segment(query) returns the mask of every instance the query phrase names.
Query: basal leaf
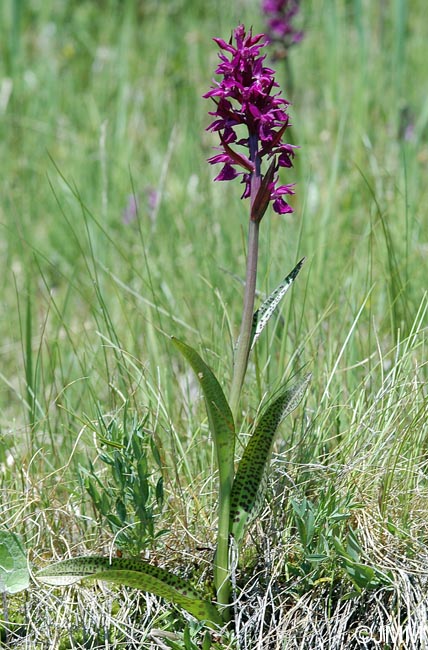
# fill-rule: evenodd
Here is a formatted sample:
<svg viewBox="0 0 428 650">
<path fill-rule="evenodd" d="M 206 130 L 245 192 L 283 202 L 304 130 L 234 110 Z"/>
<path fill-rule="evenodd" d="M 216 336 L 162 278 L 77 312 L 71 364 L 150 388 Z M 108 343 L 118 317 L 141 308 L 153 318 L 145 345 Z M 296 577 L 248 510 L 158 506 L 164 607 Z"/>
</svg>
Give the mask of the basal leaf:
<svg viewBox="0 0 428 650">
<path fill-rule="evenodd" d="M 28 588 L 30 579 L 28 570 L 26 554 L 18 537 L 13 533 L 7 530 L 0 530 L 0 593 L 6 593 L 13 594 Z"/>
<path fill-rule="evenodd" d="M 185 580 L 162 568 L 151 565 L 139 559 L 111 558 L 96 556 L 88 557 L 79 557 L 55 563 L 38 572 L 37 577 L 40 581 L 55 586 L 62 586 L 72 584 L 84 578 L 89 579 L 106 581 L 147 591 L 178 605 L 200 620 L 204 620 L 214 624 L 221 624 L 221 619 L 214 605 L 210 602 L 202 599 L 196 590 Z"/>
<path fill-rule="evenodd" d="M 194 349 L 176 338 L 172 337 L 173 342 L 189 362 L 193 369 L 201 386 L 205 399 L 208 418 L 210 427 L 216 446 L 220 478 L 220 482 L 231 481 L 233 476 L 234 451 L 235 447 L 235 430 L 233 416 L 223 391 L 213 372 Z"/>
<path fill-rule="evenodd" d="M 252 340 L 251 349 L 253 348 L 257 340 L 280 302 L 297 276 L 304 262 L 305 258 L 302 258 L 290 273 L 266 299 L 255 313 L 253 317 L 252 334 Z"/>
<path fill-rule="evenodd" d="M 298 406 L 305 392 L 311 377 L 310 373 L 289 388 L 284 389 L 267 407 L 261 416 L 246 447 L 238 468 L 233 485 L 231 499 L 230 529 L 237 543 L 241 540 L 246 526 L 257 514 L 263 502 L 264 492 L 264 483 L 267 476 L 268 465 L 272 451 L 275 434 L 281 421 Z"/>
<path fill-rule="evenodd" d="M 230 578 L 228 562 L 229 554 L 230 502 L 234 471 L 235 431 L 233 416 L 231 410 L 220 385 L 214 374 L 193 348 L 173 337 L 173 342 L 190 363 L 198 379 L 204 394 L 210 429 L 213 436 L 216 452 L 219 474 L 218 526 L 217 543 L 214 565 L 214 581 L 218 602 L 224 605 L 229 603 Z"/>
</svg>

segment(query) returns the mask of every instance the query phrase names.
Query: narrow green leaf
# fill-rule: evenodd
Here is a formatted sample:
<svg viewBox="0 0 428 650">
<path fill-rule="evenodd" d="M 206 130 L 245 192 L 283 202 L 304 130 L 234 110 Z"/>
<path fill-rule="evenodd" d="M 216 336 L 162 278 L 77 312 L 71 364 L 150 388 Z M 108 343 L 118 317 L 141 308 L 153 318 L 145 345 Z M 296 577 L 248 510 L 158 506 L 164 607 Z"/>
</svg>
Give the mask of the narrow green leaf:
<svg viewBox="0 0 428 650">
<path fill-rule="evenodd" d="M 29 575 L 26 554 L 18 537 L 13 533 L 7 530 L 0 530 L 0 593 L 6 593 L 13 594 L 28 588 L 29 584 Z"/>
<path fill-rule="evenodd" d="M 290 273 L 268 297 L 254 314 L 253 318 L 252 333 L 252 338 L 251 349 L 253 348 L 261 333 L 270 319 L 278 305 L 286 293 L 297 276 L 306 258 L 302 258 Z"/>
<path fill-rule="evenodd" d="M 210 429 L 213 436 L 216 452 L 219 476 L 218 525 L 217 542 L 214 565 L 214 582 L 218 602 L 223 605 L 229 605 L 230 589 L 229 550 L 230 502 L 234 471 L 235 435 L 234 419 L 228 402 L 219 383 L 214 374 L 194 349 L 172 336 L 172 341 L 190 363 L 198 379 L 204 394 Z"/>
<path fill-rule="evenodd" d="M 213 372 L 194 349 L 172 336 L 172 341 L 190 363 L 198 379 L 204 394 L 210 428 L 213 436 L 217 451 L 220 481 L 230 480 L 233 475 L 233 469 L 235 442 L 235 430 L 233 416 L 223 391 Z"/>
<path fill-rule="evenodd" d="M 196 590 L 191 586 L 189 582 L 162 568 L 151 565 L 139 559 L 111 558 L 96 556 L 89 557 L 79 557 L 55 563 L 38 572 L 37 577 L 42 582 L 55 586 L 70 585 L 82 579 L 102 580 L 147 591 L 178 605 L 200 620 L 204 620 L 214 624 L 221 624 L 221 619 L 214 605 L 210 602 L 202 599 Z"/>
<path fill-rule="evenodd" d="M 275 434 L 282 420 L 297 407 L 305 392 L 312 375 L 309 374 L 289 388 L 283 390 L 267 407 L 261 417 L 246 447 L 238 468 L 233 485 L 231 499 L 230 529 L 237 543 L 242 539 L 246 525 L 256 517 L 263 502 L 264 492 L 264 486 L 267 476 L 268 465 L 272 451 Z"/>
<path fill-rule="evenodd" d="M 309 555 L 305 555 L 305 560 L 306 560 L 313 563 L 320 563 L 328 559 L 329 556 L 326 554 L 307 554 Z"/>
<path fill-rule="evenodd" d="M 202 650 L 210 650 L 212 649 L 211 640 L 211 636 L 209 632 L 207 631 L 206 630 L 203 641 Z"/>
</svg>

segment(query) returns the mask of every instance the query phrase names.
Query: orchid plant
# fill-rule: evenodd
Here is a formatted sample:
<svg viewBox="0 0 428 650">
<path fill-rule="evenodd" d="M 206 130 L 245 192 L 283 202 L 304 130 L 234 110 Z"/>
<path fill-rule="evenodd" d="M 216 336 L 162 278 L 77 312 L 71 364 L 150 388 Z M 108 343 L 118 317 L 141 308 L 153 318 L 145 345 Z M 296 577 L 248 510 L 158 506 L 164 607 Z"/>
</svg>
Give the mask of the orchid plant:
<svg viewBox="0 0 428 650">
<path fill-rule="evenodd" d="M 283 58 L 287 56 L 289 48 L 302 40 L 304 35 L 303 31 L 297 29 L 293 23 L 295 16 L 299 13 L 300 7 L 300 0 L 262 0 L 262 10 L 266 19 L 269 42 L 274 43 L 278 48 L 276 54 L 277 58 Z"/>
<path fill-rule="evenodd" d="M 204 96 L 213 102 L 212 121 L 207 129 L 220 137 L 217 152 L 208 163 L 222 165 L 215 181 L 228 181 L 240 177 L 243 185 L 242 199 L 249 199 L 248 245 L 246 275 L 241 325 L 235 353 L 230 394 L 227 398 L 218 380 L 196 350 L 172 336 L 172 342 L 188 361 L 195 373 L 204 396 L 208 420 L 216 452 L 219 482 L 217 543 L 213 563 L 215 602 L 205 600 L 187 581 L 164 569 L 139 559 L 96 557 L 80 557 L 62 561 L 41 570 L 37 575 L 40 580 L 53 585 L 70 584 L 83 578 L 105 580 L 146 590 L 177 604 L 213 629 L 225 623 L 231 618 L 231 544 L 239 548 L 249 523 L 256 517 L 263 502 L 265 481 L 275 435 L 283 418 L 296 407 L 304 395 L 310 376 L 306 375 L 290 386 L 282 386 L 271 399 L 250 431 L 251 436 L 235 472 L 235 446 L 237 435 L 246 424 L 239 404 L 250 353 L 266 324 L 296 277 L 303 263 L 302 259 L 265 301 L 254 311 L 256 287 L 259 229 L 263 218 L 270 205 L 277 214 L 293 212 L 286 199 L 294 193 L 293 185 L 279 183 L 279 169 L 291 167 L 295 148 L 282 140 L 289 126 L 288 103 L 280 94 L 273 70 L 264 65 L 265 56 L 260 53 L 267 43 L 263 34 L 254 35 L 241 24 L 235 29 L 229 42 L 216 38 L 220 61 L 215 73 L 220 76 Z"/>
</svg>

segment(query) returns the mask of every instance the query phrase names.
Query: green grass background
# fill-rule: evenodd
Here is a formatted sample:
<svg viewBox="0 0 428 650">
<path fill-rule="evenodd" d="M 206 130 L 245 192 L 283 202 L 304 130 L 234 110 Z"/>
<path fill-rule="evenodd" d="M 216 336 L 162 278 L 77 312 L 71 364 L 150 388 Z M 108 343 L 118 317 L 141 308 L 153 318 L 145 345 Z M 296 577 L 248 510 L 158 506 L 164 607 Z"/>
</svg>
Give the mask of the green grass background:
<svg viewBox="0 0 428 650">
<path fill-rule="evenodd" d="M 99 415 L 120 419 L 125 403 L 137 413 L 149 412 L 164 464 L 170 525 L 180 513 L 191 533 L 209 539 L 214 518 L 213 461 L 202 402 L 195 400 L 192 377 L 164 335 L 174 334 L 198 348 L 228 391 L 234 342 L 239 325 L 243 286 L 231 275 L 244 276 L 247 205 L 240 200 L 240 183 L 212 183 L 214 171 L 206 162 L 217 141 L 207 132 L 209 103 L 200 96 L 209 89 L 218 57 L 213 36 L 227 38 L 240 21 L 258 31 L 265 30 L 258 2 L 130 1 L 3 1 L 0 10 L 0 516 L 3 524 L 21 534 L 33 552 L 48 559 L 53 547 L 59 555 L 82 543 L 91 551 L 109 531 L 98 529 L 77 472 L 96 459 L 94 432 Z M 299 146 L 294 169 L 284 174 L 283 181 L 296 183 L 293 216 L 266 215 L 262 224 L 258 288 L 262 295 L 272 290 L 303 254 L 308 259 L 277 321 L 269 326 L 250 367 L 242 402 L 247 418 L 252 418 L 265 394 L 304 365 L 314 373 L 305 408 L 284 427 L 277 449 L 293 477 L 296 495 L 317 496 L 330 488 L 354 496 L 373 521 L 425 546 L 427 417 L 426 310 L 428 230 L 426 177 L 428 168 L 426 68 L 428 49 L 423 0 L 306 0 L 299 16 L 306 34 L 302 43 L 291 50 L 292 92 L 282 62 L 275 63 L 285 96 L 292 100 L 292 141 Z M 139 199 L 139 218 L 124 224 L 123 212 L 132 193 Z M 184 532 L 177 533 L 177 554 L 190 543 Z M 159 194 L 154 215 L 149 200 L 152 189 Z"/>
</svg>

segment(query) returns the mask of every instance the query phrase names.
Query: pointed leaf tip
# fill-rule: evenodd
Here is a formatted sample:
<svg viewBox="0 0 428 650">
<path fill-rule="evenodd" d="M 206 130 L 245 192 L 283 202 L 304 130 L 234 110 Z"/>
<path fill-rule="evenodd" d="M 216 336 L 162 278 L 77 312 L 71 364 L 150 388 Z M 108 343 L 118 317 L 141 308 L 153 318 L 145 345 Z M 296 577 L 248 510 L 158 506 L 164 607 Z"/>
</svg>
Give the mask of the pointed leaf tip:
<svg viewBox="0 0 428 650">
<path fill-rule="evenodd" d="M 178 605 L 190 613 L 199 620 L 207 621 L 212 626 L 220 625 L 222 621 L 216 607 L 209 601 L 202 599 L 198 593 L 188 581 L 160 567 L 154 566 L 142 560 L 135 558 L 112 558 L 97 556 L 75 558 L 58 562 L 38 572 L 37 577 L 40 581 L 53 586 L 63 586 L 71 584 L 82 579 L 101 580 L 124 586 L 140 589 L 154 594 Z"/>
<path fill-rule="evenodd" d="M 282 420 L 297 407 L 304 395 L 312 374 L 308 374 L 288 388 L 284 388 L 280 393 L 266 408 L 262 414 L 248 443 L 241 458 L 232 488 L 231 501 L 230 530 L 235 539 L 239 543 L 243 536 L 247 525 L 257 516 L 263 502 L 269 462 L 272 451 L 275 435 Z"/>
<path fill-rule="evenodd" d="M 193 348 L 176 338 L 172 337 L 173 342 L 190 364 L 201 386 L 204 396 L 210 428 L 215 443 L 221 480 L 232 481 L 235 443 L 235 428 L 233 414 L 219 382 L 210 368 Z"/>
<path fill-rule="evenodd" d="M 306 258 L 304 256 L 293 269 L 268 297 L 262 304 L 259 309 L 255 312 L 253 317 L 251 350 L 253 348 L 261 333 L 267 324 L 276 309 L 300 271 Z"/>
</svg>

